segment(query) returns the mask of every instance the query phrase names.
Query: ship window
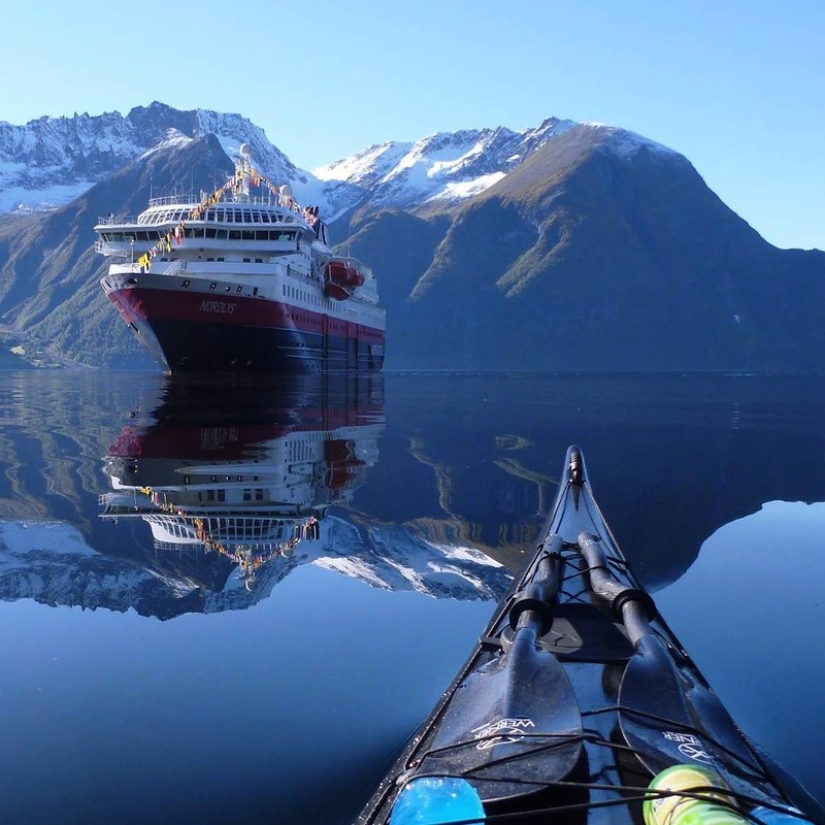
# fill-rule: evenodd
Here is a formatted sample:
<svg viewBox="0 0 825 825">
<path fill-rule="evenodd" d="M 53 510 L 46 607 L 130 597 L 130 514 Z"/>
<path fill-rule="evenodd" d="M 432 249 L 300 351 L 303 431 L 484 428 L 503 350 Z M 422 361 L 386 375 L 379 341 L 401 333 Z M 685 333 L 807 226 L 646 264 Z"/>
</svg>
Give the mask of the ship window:
<svg viewBox="0 0 825 825">
<path fill-rule="evenodd" d="M 243 221 L 247 223 L 253 222 L 252 221 L 252 217 L 250 211 L 247 210 L 243 212 Z"/>
<path fill-rule="evenodd" d="M 209 289 L 210 291 L 214 291 L 217 285 L 216 282 L 212 282 L 210 285 Z"/>
<path fill-rule="evenodd" d="M 248 502 L 252 500 L 251 490 L 249 489 L 244 489 L 243 492 L 243 500 Z"/>
<path fill-rule="evenodd" d="M 258 501 L 263 501 L 263 490 L 259 489 L 255 489 L 255 500 Z"/>
<path fill-rule="evenodd" d="M 227 210 L 225 214 L 225 218 L 226 222 L 234 222 L 234 214 L 232 210 Z"/>
<path fill-rule="evenodd" d="M 218 256 L 217 261 L 221 262 L 225 261 L 225 258 L 223 257 L 219 257 Z"/>
<path fill-rule="evenodd" d="M 242 285 L 238 285 L 236 289 L 236 293 L 239 294 L 241 293 L 243 288 Z"/>
<path fill-rule="evenodd" d="M 270 217 L 269 213 L 261 213 L 261 221 L 265 223 L 270 223 Z"/>
<path fill-rule="evenodd" d="M 268 240 L 268 232 L 265 230 L 255 230 L 255 239 L 258 240 L 264 241 Z"/>
<path fill-rule="evenodd" d="M 214 262 L 214 257 L 208 257 L 206 258 L 207 262 Z"/>
<path fill-rule="evenodd" d="M 235 210 L 234 215 L 235 213 L 235 222 L 242 223 L 244 219 L 243 217 L 243 213 L 239 210 Z"/>
<path fill-rule="evenodd" d="M 249 258 L 243 258 L 243 262 L 247 263 L 252 261 L 251 260 L 250 258 Z"/>
<path fill-rule="evenodd" d="M 241 237 L 241 232 L 238 230 L 229 230 L 229 239 L 232 240 L 239 240 Z"/>
<path fill-rule="evenodd" d="M 227 293 L 231 291 L 231 286 L 227 285 L 225 288 L 225 292 L 227 292 Z"/>
<path fill-rule="evenodd" d="M 255 262 L 259 263 L 263 263 L 263 259 L 261 258 L 257 258 L 256 257 Z"/>
<path fill-rule="evenodd" d="M 242 233 L 243 240 L 255 240 L 255 232 L 252 230 L 244 230 Z"/>
<path fill-rule="evenodd" d="M 260 213 L 258 212 L 253 212 L 252 215 L 252 221 L 257 223 L 261 222 Z"/>
<path fill-rule="evenodd" d="M 202 227 L 195 227 L 193 230 L 193 237 L 199 238 L 203 238 L 204 236 L 204 228 Z"/>
<path fill-rule="evenodd" d="M 207 210 L 205 219 L 208 221 L 214 221 L 215 219 L 215 211 L 213 210 Z"/>
<path fill-rule="evenodd" d="M 256 296 L 257 296 L 258 292 L 258 287 L 254 287 L 253 290 L 253 295 Z"/>
<path fill-rule="evenodd" d="M 217 236 L 217 232 L 215 228 L 211 227 L 207 227 L 205 230 L 205 237 L 210 238 L 214 238 Z"/>
<path fill-rule="evenodd" d="M 190 281 L 187 279 L 182 282 L 182 286 L 185 288 L 188 288 L 190 284 Z"/>
</svg>

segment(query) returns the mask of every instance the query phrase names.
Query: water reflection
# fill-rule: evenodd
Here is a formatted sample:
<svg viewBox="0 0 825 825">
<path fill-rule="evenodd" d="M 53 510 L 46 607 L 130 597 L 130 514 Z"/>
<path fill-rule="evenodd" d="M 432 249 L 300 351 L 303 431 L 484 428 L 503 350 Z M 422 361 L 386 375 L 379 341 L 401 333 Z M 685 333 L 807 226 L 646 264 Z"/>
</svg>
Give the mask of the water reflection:
<svg viewBox="0 0 825 825">
<path fill-rule="evenodd" d="M 140 612 L 169 619 L 186 612 L 212 612 L 249 607 L 271 594 L 274 587 L 301 564 L 313 563 L 386 590 L 414 590 L 438 597 L 472 600 L 497 599 L 509 583 L 510 573 L 500 563 L 429 524 L 387 524 L 351 509 L 353 498 L 379 460 L 379 442 L 385 426 L 383 377 L 379 376 L 303 377 L 266 383 L 233 383 L 232 387 L 191 379 L 170 378 L 155 409 L 124 427 L 109 447 L 101 466 L 112 490 L 99 496 L 100 517 L 113 528 L 138 533 L 129 560 L 144 569 L 150 579 L 132 604 Z"/>
<path fill-rule="evenodd" d="M 753 514 L 722 526 L 703 543 L 698 559 L 680 580 L 662 592 L 656 601 L 738 723 L 770 753 L 778 757 L 814 793 L 824 800 L 825 780 L 821 766 L 825 763 L 825 743 L 822 736 L 821 688 L 825 665 L 821 634 L 825 612 L 821 584 L 825 571 L 825 558 L 821 537 L 825 528 L 825 503 L 770 501 Z M 733 653 L 737 666 L 730 667 Z"/>
<path fill-rule="evenodd" d="M 692 575 L 700 546 L 721 527 L 776 499 L 822 502 L 825 494 L 825 384 L 818 380 L 697 377 L 378 376 L 371 384 L 329 386 L 313 381 L 261 387 L 170 383 L 159 375 L 39 372 L 0 375 L 0 652 L 6 665 L 0 719 L 0 760 L 7 771 L 0 802 L 9 822 L 296 822 L 350 825 L 404 739 L 431 709 L 465 657 L 540 527 L 568 444 L 582 445 L 598 498 L 619 540 L 670 622 L 681 621 L 662 587 L 676 581 L 685 607 L 679 634 L 753 736 L 789 766 L 806 755 L 808 740 L 788 734 L 790 713 L 815 736 L 822 672 L 815 634 L 822 608 L 800 609 L 798 588 L 777 580 L 792 547 L 783 527 L 780 552 L 750 566 L 762 588 L 757 617 L 739 625 L 756 643 L 778 630 L 782 637 L 752 654 L 806 692 L 770 711 L 776 693 L 770 679 L 750 676 L 735 687 L 722 678 L 743 643 L 731 634 L 743 581 L 714 567 L 702 581 Z M 306 536 L 255 569 L 256 588 L 248 590 L 238 560 L 205 545 L 188 521 L 183 544 L 170 526 L 157 535 L 141 516 L 101 517 L 116 497 L 160 517 L 183 483 L 186 468 L 233 466 L 229 477 L 260 473 L 280 444 L 316 437 L 312 481 L 296 478 L 290 499 L 286 481 L 271 475 L 270 496 L 283 504 L 284 531 L 271 533 L 273 547 L 291 539 L 290 526 L 317 517 L 319 537 Z M 260 765 L 255 794 L 227 794 L 225 782 L 203 782 L 235 765 Z M 209 535 L 228 550 L 255 543 L 223 528 Z M 189 472 L 191 492 L 208 495 L 212 477 Z M 699 622 L 715 601 L 730 612 L 725 622 Z M 753 533 L 732 545 L 732 565 L 754 545 Z M 346 453 L 321 451 L 324 441 L 345 443 Z M 751 696 L 761 704 L 757 724 L 749 713 Z M 301 514 L 284 514 L 295 501 L 305 501 Z M 776 614 L 798 623 L 786 633 Z M 804 528 L 815 542 L 822 524 Z M 807 566 L 792 569 L 816 583 Z M 825 795 L 821 778 L 810 787 Z"/>
<path fill-rule="evenodd" d="M 140 519 L 148 525 L 155 550 L 194 555 L 204 551 L 221 555 L 231 563 L 244 587 L 253 591 L 265 564 L 293 559 L 298 543 L 317 544 L 323 539 L 321 525 L 331 505 L 347 503 L 378 459 L 378 442 L 384 422 L 383 385 L 380 379 L 343 377 L 339 380 L 233 384 L 231 393 L 221 384 L 174 379 L 165 387 L 163 402 L 152 414 L 156 421 L 147 427 L 127 425 L 109 448 L 102 467 L 114 491 L 100 496 L 101 516 L 116 523 L 121 519 Z"/>
</svg>

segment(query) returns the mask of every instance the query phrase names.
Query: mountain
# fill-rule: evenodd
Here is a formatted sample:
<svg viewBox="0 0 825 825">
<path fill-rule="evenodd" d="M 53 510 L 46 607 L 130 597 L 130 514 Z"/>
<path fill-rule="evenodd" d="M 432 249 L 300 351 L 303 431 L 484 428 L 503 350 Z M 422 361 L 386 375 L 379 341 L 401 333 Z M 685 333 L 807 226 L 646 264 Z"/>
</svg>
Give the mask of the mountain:
<svg viewBox="0 0 825 825">
<path fill-rule="evenodd" d="M 484 192 L 445 209 L 432 203 L 414 213 L 359 211 L 349 223 L 351 249 L 381 271 L 392 271 L 401 288 L 385 294 L 392 324 L 390 344 L 398 354 L 392 366 L 455 369 L 648 370 L 819 370 L 822 366 L 825 283 L 825 252 L 775 249 L 719 200 L 684 157 L 618 129 L 580 125 L 567 130 L 533 152 L 523 163 Z"/>
<path fill-rule="evenodd" d="M 116 112 L 93 116 L 87 114 L 56 118 L 44 117 L 19 127 L 0 121 L 0 212 L 28 213 L 65 205 L 123 167 L 132 163 L 145 153 L 163 146 L 175 146 L 202 135 L 215 134 L 228 154 L 236 154 L 242 143 L 250 144 L 258 163 L 277 179 L 292 182 L 301 181 L 302 175 L 283 154 L 268 141 L 262 130 L 240 115 L 218 113 L 204 110 L 180 111 L 156 102 L 149 106 L 133 108 L 125 118 Z M 168 185 L 162 177 L 155 181 L 161 188 Z"/>
<path fill-rule="evenodd" d="M 372 587 L 396 591 L 413 591 L 436 598 L 498 601 L 511 582 L 511 572 L 476 549 L 436 545 L 421 532 L 405 525 L 359 528 L 343 518 L 324 519 L 319 540 L 300 544 L 293 557 L 272 559 L 258 571 L 256 586 L 247 587 L 236 568 L 224 557 L 201 550 L 148 556 L 144 562 L 96 553 L 70 525 L 52 522 L 0 522 L 0 600 L 29 599 L 52 606 L 79 606 L 86 609 L 104 608 L 118 613 L 133 609 L 139 614 L 165 620 L 187 613 L 210 613 L 249 608 L 271 595 L 274 586 L 302 564 L 314 564 L 356 579 Z"/>
<path fill-rule="evenodd" d="M 38 120 L 21 127 L 0 123 L 0 289 L 0 341 L 30 364 L 152 367 L 97 286 L 106 264 L 93 252 L 97 217 L 110 212 L 140 212 L 151 193 L 211 189 L 224 179 L 242 141 L 250 144 L 257 167 L 275 182 L 289 182 L 300 202 L 320 205 L 336 243 L 367 262 L 377 272 L 381 296 L 388 309 L 388 369 L 691 370 L 821 370 L 825 252 L 775 249 L 722 202 L 683 155 L 623 129 L 551 119 L 522 133 L 500 128 L 433 135 L 414 142 L 388 142 L 315 170 L 299 170 L 245 117 L 202 110 L 183 112 L 155 103 L 128 113 Z"/>
</svg>

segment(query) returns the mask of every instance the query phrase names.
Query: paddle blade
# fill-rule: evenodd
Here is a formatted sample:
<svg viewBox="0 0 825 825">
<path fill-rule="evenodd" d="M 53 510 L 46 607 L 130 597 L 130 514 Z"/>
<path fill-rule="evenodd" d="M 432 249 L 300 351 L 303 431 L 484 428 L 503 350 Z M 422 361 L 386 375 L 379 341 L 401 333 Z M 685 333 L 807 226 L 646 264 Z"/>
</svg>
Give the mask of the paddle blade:
<svg viewBox="0 0 825 825">
<path fill-rule="evenodd" d="M 673 765 L 688 763 L 710 766 L 713 762 L 703 740 L 693 732 L 694 724 L 686 702 L 685 691 L 678 669 L 663 643 L 654 634 L 646 634 L 638 640 L 635 652 L 627 664 L 619 689 L 619 716 L 621 731 L 628 745 L 632 748 L 646 768 L 655 775 Z"/>
<path fill-rule="evenodd" d="M 484 801 L 497 801 L 536 792 L 567 776 L 577 764 L 582 752 L 582 726 L 579 708 L 567 675 L 556 657 L 537 646 L 532 628 L 522 628 L 517 631 L 511 648 L 507 653 L 470 673 L 455 691 L 428 753 L 418 768 L 418 772 L 462 776 L 472 781 Z"/>
</svg>

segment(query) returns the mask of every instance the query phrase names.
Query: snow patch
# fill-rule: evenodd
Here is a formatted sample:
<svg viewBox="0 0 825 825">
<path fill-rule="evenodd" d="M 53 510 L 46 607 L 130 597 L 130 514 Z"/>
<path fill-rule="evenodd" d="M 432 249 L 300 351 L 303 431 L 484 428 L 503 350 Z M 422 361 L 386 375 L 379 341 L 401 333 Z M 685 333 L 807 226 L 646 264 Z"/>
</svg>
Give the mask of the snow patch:
<svg viewBox="0 0 825 825">
<path fill-rule="evenodd" d="M 30 189 L 19 186 L 14 186 L 0 190 L 0 212 L 15 212 L 24 214 L 42 211 L 50 211 L 65 205 L 86 192 L 94 185 L 95 181 L 81 181 L 74 184 L 48 186 L 43 189 Z"/>
<path fill-rule="evenodd" d="M 501 563 L 475 548 L 466 546 L 448 545 L 435 545 L 444 555 L 447 558 L 459 561 L 470 561 L 479 564 L 497 568 L 504 567 Z"/>
<path fill-rule="evenodd" d="M 624 159 L 631 159 L 642 149 L 662 155 L 675 158 L 682 156 L 678 152 L 650 139 L 631 131 L 618 127 L 595 123 L 586 123 L 585 126 L 600 130 L 608 135 L 610 148 L 616 154 Z"/>
<path fill-rule="evenodd" d="M 472 180 L 451 182 L 447 184 L 428 198 L 428 202 L 442 200 L 459 200 L 477 195 L 491 187 L 506 176 L 504 172 L 498 172 L 481 176 Z"/>
</svg>

